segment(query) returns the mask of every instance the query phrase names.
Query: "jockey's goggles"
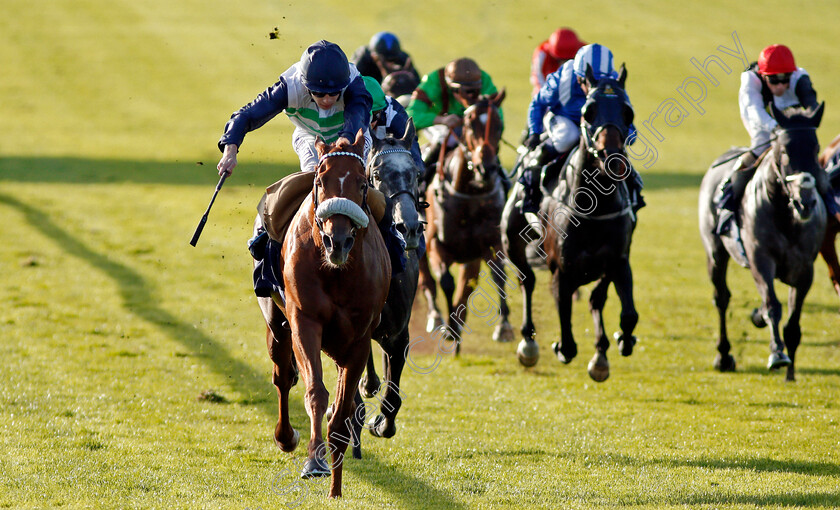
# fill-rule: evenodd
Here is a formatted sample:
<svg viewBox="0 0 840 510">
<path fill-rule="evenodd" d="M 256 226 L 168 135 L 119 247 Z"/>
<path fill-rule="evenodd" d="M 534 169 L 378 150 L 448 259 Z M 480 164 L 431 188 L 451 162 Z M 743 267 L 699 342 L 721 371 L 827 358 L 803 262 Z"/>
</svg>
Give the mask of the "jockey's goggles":
<svg viewBox="0 0 840 510">
<path fill-rule="evenodd" d="M 768 75 L 767 78 L 768 83 L 774 85 L 781 84 L 785 84 L 790 83 L 791 73 L 785 73 L 779 74 Z"/>
<path fill-rule="evenodd" d="M 480 88 L 453 83 L 450 87 L 454 93 L 459 95 L 463 97 L 478 97 L 480 92 Z"/>
<path fill-rule="evenodd" d="M 310 94 L 314 97 L 318 98 L 322 98 L 326 96 L 335 97 L 339 96 L 341 92 L 340 91 L 336 92 L 332 92 L 328 93 L 324 92 L 318 92 L 310 90 Z"/>
</svg>

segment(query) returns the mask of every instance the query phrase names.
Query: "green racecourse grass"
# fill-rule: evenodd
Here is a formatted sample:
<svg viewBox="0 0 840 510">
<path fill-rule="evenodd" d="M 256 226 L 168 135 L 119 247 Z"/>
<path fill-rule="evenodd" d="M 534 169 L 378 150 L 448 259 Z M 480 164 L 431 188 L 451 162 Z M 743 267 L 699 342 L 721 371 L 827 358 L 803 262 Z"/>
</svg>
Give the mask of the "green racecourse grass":
<svg viewBox="0 0 840 510">
<path fill-rule="evenodd" d="M 697 188 L 706 165 L 727 147 L 748 141 L 737 116 L 738 61 L 723 55 L 733 74 L 713 69 L 722 84 L 709 90 L 700 116 L 675 91 L 685 78 L 699 75 L 688 59 L 703 60 L 737 33 L 751 61 L 770 42 L 789 43 L 828 106 L 819 137 L 826 144 L 840 129 L 840 71 L 834 43 L 838 6 L 832 2 L 588 2 L 560 5 L 550 2 L 307 2 L 136 1 L 74 0 L 37 1 L 5 0 L 0 25 L 0 268 L 0 448 L 0 508 L 277 508 L 297 498 L 302 508 L 323 506 L 338 508 L 835 508 L 840 507 L 840 342 L 838 306 L 821 259 L 803 316 L 803 343 L 797 355 L 798 382 L 765 370 L 769 332 L 752 328 L 747 316 L 758 295 L 747 271 L 731 269 L 730 331 L 739 372 L 722 375 L 712 369 L 717 323 L 696 224 Z M 319 37 L 338 42 L 349 53 L 380 29 L 396 31 L 422 72 L 464 55 L 473 56 L 506 90 L 507 140 L 517 140 L 529 99 L 528 60 L 533 47 L 561 24 L 575 27 L 583 39 L 607 44 L 629 68 L 628 88 L 639 123 L 671 96 L 691 112 L 679 127 L 663 127 L 657 164 L 642 170 L 649 206 L 642 211 L 632 250 L 641 343 L 629 359 L 611 349 L 612 376 L 602 385 L 590 381 L 584 368 L 593 351 L 586 301 L 575 304 L 574 325 L 581 354 L 567 367 L 547 355 L 558 330 L 545 272 L 539 274 L 535 315 L 542 358 L 535 369 L 523 370 L 514 357 L 515 344 L 491 343 L 489 328 L 473 317 L 460 360 L 447 355 L 433 373 L 405 371 L 397 435 L 390 441 L 363 436 L 364 461 L 346 461 L 343 501 L 326 501 L 326 479 L 293 486 L 309 435 L 300 383 L 292 390 L 291 416 L 304 441 L 292 457 L 275 449 L 271 437 L 277 411 L 262 323 L 252 292 L 246 243 L 260 189 L 296 167 L 288 121 L 280 117 L 246 139 L 236 173 L 221 192 L 197 249 L 187 244 L 215 185 L 216 141 L 230 112 L 252 99 Z M 618 301 L 612 292 L 606 314 L 608 331 L 617 329 Z M 518 330 L 521 299 L 514 293 L 512 321 Z M 196 398 L 209 389 L 224 400 L 218 404 Z M 514 153 L 505 148 L 502 158 L 509 167 Z M 327 387 L 332 391 L 335 373 L 327 369 Z M 422 354 L 417 363 L 432 364 L 432 354 Z M 422 335 L 420 311 L 413 334 Z M 267 37 L 278 26 L 279 41 Z"/>
</svg>

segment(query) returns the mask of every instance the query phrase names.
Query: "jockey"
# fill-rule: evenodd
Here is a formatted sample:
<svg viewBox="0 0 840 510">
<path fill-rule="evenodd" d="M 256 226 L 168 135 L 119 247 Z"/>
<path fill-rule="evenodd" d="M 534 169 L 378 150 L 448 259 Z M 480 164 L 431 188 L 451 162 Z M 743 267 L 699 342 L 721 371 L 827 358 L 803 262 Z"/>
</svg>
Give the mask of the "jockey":
<svg viewBox="0 0 840 510">
<path fill-rule="evenodd" d="M 536 47 L 532 56 L 530 81 L 533 87 L 532 96 L 536 95 L 544 84 L 547 76 L 560 68 L 566 61 L 574 58 L 576 53 L 585 43 L 579 39 L 576 33 L 571 29 L 563 27 L 557 30 L 546 40 Z"/>
<path fill-rule="evenodd" d="M 418 130 L 424 129 L 430 144 L 424 149 L 423 160 L 427 172 L 423 180 L 427 185 L 434 176 L 435 167 L 442 145 L 445 141 L 447 151 L 457 146 L 461 131 L 461 125 L 466 108 L 476 103 L 480 95 L 490 95 L 498 92 L 489 74 L 480 69 L 476 62 L 468 58 L 462 58 L 452 61 L 445 66 L 423 77 L 419 85 L 413 93 L 407 111 L 413 119 Z M 502 170 L 501 175 L 506 192 L 509 185 L 506 174 Z M 503 114 L 500 107 L 499 114 L 503 121 Z"/>
<path fill-rule="evenodd" d="M 420 77 L 413 64 L 409 55 L 401 50 L 400 43 L 397 37 L 389 32 L 379 32 L 372 37 L 368 45 L 359 47 L 352 56 L 351 60 L 362 75 L 373 77 L 379 84 L 388 75 L 397 71 L 404 70 L 411 72 L 419 83 Z"/>
<path fill-rule="evenodd" d="M 742 121 L 751 139 L 750 149 L 741 155 L 730 174 L 722 183 L 716 198 L 719 208 L 717 234 L 724 234 L 731 230 L 732 222 L 747 185 L 755 171 L 755 164 L 759 156 L 769 149 L 772 133 L 778 124 L 768 112 L 771 100 L 779 110 L 792 107 L 814 108 L 818 106 L 816 94 L 806 70 L 796 66 L 793 54 L 789 48 L 783 45 L 770 45 L 762 50 L 758 60 L 742 73 L 738 98 Z M 828 198 L 829 188 L 827 179 L 821 179 L 823 172 L 816 176 L 818 189 L 831 213 L 840 219 L 840 215 L 833 206 L 833 200 Z"/>
<path fill-rule="evenodd" d="M 219 175 L 226 173 L 231 174 L 237 163 L 237 152 L 243 141 L 245 134 L 260 127 L 281 112 L 285 112 L 295 126 L 292 142 L 295 151 L 299 157 L 301 170 L 307 172 L 315 170 L 318 163 L 318 157 L 315 147 L 316 136 L 328 143 L 344 142 L 351 144 L 360 128 L 365 134 L 365 155 L 372 144 L 368 130 L 372 100 L 361 76 L 355 66 L 349 63 L 345 55 L 338 45 L 322 40 L 308 47 L 303 53 L 300 60 L 284 72 L 276 83 L 265 90 L 256 99 L 233 114 L 225 127 L 225 131 L 217 144 L 224 154 L 217 166 Z"/>
<path fill-rule="evenodd" d="M 364 76 L 365 85 L 372 97 L 373 105 L 371 111 L 371 121 L 370 125 L 371 135 L 380 139 L 384 138 L 389 134 L 399 139 L 404 136 L 410 118 L 403 106 L 394 98 L 386 95 L 379 84 L 372 77 Z M 419 169 L 424 169 L 418 141 L 416 135 L 411 148 L 411 154 Z"/>
<path fill-rule="evenodd" d="M 596 81 L 604 78 L 617 79 L 618 75 L 613 66 L 613 55 L 609 49 L 599 44 L 591 44 L 582 47 L 576 54 L 574 60 L 566 61 L 559 70 L 549 75 L 538 93 L 531 101 L 528 113 L 528 124 L 529 134 L 524 143 L 525 147 L 534 153 L 535 164 L 524 170 L 520 179 L 525 188 L 525 196 L 522 206 L 524 212 L 538 212 L 542 195 L 540 187 L 542 176 L 550 171 L 559 171 L 565 157 L 578 143 L 581 131 L 581 111 L 590 88 L 586 80 L 586 71 L 590 66 Z M 634 210 L 640 209 L 645 203 L 641 195 L 642 181 L 636 170 L 631 168 L 632 175 L 625 181 L 631 194 Z M 635 129 L 631 124 L 629 140 L 633 139 Z"/>
</svg>

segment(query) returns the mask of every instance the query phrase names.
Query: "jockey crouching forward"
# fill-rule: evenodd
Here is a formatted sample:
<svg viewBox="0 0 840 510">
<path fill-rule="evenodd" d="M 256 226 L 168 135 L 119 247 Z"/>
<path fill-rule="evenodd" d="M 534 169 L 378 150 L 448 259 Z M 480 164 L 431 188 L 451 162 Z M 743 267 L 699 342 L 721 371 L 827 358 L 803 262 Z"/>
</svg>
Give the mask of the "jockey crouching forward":
<svg viewBox="0 0 840 510">
<path fill-rule="evenodd" d="M 524 143 L 525 147 L 532 152 L 530 166 L 524 169 L 519 180 L 525 188 L 525 196 L 522 203 L 523 212 L 537 213 L 542 197 L 541 182 L 551 180 L 560 171 L 567 156 L 578 143 L 581 132 L 581 111 L 590 88 L 586 81 L 586 69 L 590 66 L 597 81 L 603 78 L 617 79 L 618 75 L 613 66 L 613 55 L 609 49 L 599 44 L 590 44 L 581 48 L 572 60 L 567 61 L 556 72 L 549 74 L 539 92 L 531 101 L 528 114 L 529 134 Z M 635 212 L 646 204 L 641 195 L 642 181 L 635 169 L 631 167 L 631 175 L 625 180 Z M 634 140 L 635 129 L 631 124 L 629 140 Z"/>
<path fill-rule="evenodd" d="M 424 133 L 429 141 L 423 152 L 423 161 L 426 172 L 422 181 L 427 185 L 433 179 L 442 148 L 447 152 L 457 146 L 461 134 L 464 111 L 477 102 L 479 96 L 495 94 L 497 90 L 489 74 L 481 70 L 474 60 L 467 58 L 462 58 L 453 61 L 441 68 L 423 77 L 419 85 L 413 93 L 407 111 L 413 119 L 417 130 L 425 129 Z M 499 172 L 506 195 L 510 187 L 509 179 L 499 164 Z M 502 110 L 498 108 L 500 117 L 504 121 Z"/>
<path fill-rule="evenodd" d="M 237 153 L 247 133 L 260 127 L 283 111 L 295 126 L 292 139 L 293 148 L 299 157 L 301 172 L 314 172 L 319 162 L 315 142 L 318 137 L 329 143 L 352 143 L 358 131 L 362 129 L 365 139 L 365 159 L 371 146 L 369 127 L 372 99 L 358 70 L 349 61 L 339 45 L 323 40 L 308 47 L 303 53 L 300 60 L 282 73 L 278 81 L 257 96 L 255 100 L 233 113 L 217 145 L 223 153 L 217 167 L 219 174 L 232 174 L 237 162 Z M 248 244 L 256 259 L 262 259 L 268 239 L 263 228 Z M 255 290 L 260 293 L 255 271 Z M 386 228 L 382 233 L 387 236 L 391 228 Z M 383 218 L 380 227 L 387 221 Z"/>
<path fill-rule="evenodd" d="M 796 66 L 791 50 L 783 45 L 772 45 L 763 49 L 758 60 L 742 73 L 738 98 L 742 121 L 751 139 L 750 150 L 741 155 L 728 177 L 722 181 L 715 202 L 719 208 L 717 230 L 718 235 L 729 233 L 740 242 L 740 236 L 736 213 L 748 183 L 755 174 L 757 158 L 769 150 L 772 135 L 778 123 L 768 112 L 771 102 L 780 110 L 793 107 L 801 107 L 813 110 L 818 106 L 816 94 L 806 70 Z M 816 185 L 829 213 L 840 219 L 840 214 L 834 205 L 826 172 L 816 172 Z"/>
</svg>

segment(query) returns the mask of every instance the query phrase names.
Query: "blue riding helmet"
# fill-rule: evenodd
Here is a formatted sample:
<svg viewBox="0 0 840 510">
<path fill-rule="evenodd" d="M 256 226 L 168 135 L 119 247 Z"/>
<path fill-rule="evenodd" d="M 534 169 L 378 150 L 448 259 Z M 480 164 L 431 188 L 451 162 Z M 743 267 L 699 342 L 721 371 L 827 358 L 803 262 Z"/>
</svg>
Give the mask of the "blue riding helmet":
<svg viewBox="0 0 840 510">
<path fill-rule="evenodd" d="M 392 61 L 398 58 L 401 53 L 400 43 L 397 37 L 392 33 L 383 31 L 376 34 L 372 37 L 369 43 L 369 47 L 370 51 L 378 55 L 386 60 Z"/>
<path fill-rule="evenodd" d="M 573 67 L 574 74 L 578 77 L 583 78 L 586 76 L 586 70 L 588 65 L 592 67 L 593 73 L 596 81 L 614 74 L 613 61 L 613 54 L 609 49 L 599 44 L 589 44 L 579 49 L 574 58 Z"/>
<path fill-rule="evenodd" d="M 300 62 L 300 69 L 304 86 L 311 91 L 330 94 L 340 92 L 350 84 L 350 71 L 347 57 L 338 45 L 325 40 L 321 40 L 307 48 L 302 55 Z"/>
</svg>

